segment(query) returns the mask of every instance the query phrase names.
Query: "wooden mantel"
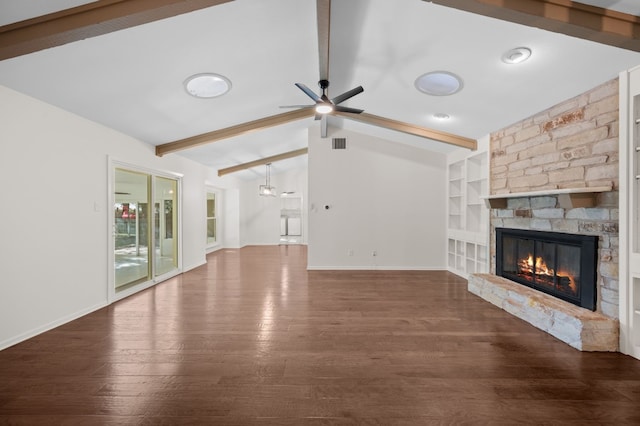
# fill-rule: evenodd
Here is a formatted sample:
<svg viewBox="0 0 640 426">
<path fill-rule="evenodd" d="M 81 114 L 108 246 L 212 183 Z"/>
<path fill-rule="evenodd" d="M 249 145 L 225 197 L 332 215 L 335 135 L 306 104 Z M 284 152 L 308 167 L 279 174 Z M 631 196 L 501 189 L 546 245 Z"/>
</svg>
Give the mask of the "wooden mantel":
<svg viewBox="0 0 640 426">
<path fill-rule="evenodd" d="M 607 186 L 561 189 L 553 189 L 538 191 L 515 193 L 509 193 L 499 194 L 482 197 L 485 201 L 487 208 L 496 209 L 502 209 L 507 208 L 507 199 L 514 198 L 534 197 L 543 196 L 552 196 L 557 195 L 558 199 L 559 207 L 566 209 L 577 208 L 583 208 L 594 207 L 597 203 L 596 199 L 598 194 L 604 192 L 612 191 L 612 185 Z"/>
</svg>

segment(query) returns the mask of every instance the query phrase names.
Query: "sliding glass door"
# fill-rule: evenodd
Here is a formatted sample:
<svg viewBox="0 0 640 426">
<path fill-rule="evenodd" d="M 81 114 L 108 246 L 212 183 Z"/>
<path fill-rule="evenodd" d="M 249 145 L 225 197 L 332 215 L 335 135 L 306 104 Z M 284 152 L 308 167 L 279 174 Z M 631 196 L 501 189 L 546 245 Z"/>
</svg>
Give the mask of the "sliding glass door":
<svg viewBox="0 0 640 426">
<path fill-rule="evenodd" d="M 151 235 L 148 231 L 150 227 L 148 210 L 150 193 L 150 175 L 122 169 L 115 169 L 115 202 L 114 206 L 115 224 L 114 234 L 115 242 L 115 286 L 117 291 L 138 283 L 147 281 L 151 278 L 150 257 L 149 247 Z"/>
<path fill-rule="evenodd" d="M 177 235 L 173 236 L 177 230 L 177 181 L 174 179 L 170 179 L 162 177 L 155 177 L 155 209 L 154 225 L 155 237 L 155 276 L 162 275 L 178 267 L 177 250 Z"/>
<path fill-rule="evenodd" d="M 150 282 L 154 278 L 178 269 L 178 179 L 158 176 L 145 172 L 117 167 L 114 170 L 114 281 L 115 291 L 119 292 L 140 284 Z"/>
</svg>

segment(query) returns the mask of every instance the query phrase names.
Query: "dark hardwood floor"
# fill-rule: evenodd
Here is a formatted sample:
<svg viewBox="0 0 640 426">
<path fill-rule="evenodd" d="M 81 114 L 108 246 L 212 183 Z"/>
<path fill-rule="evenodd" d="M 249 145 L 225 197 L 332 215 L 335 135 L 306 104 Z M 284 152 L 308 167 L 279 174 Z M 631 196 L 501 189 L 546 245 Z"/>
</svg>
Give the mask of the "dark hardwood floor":
<svg viewBox="0 0 640 426">
<path fill-rule="evenodd" d="M 446 272 L 370 271 L 306 271 L 306 247 L 286 246 L 223 250 L 208 256 L 208 264 L 101 310 L 0 352 L 0 425 L 337 425 L 510 424 L 553 425 L 640 424 L 640 361 L 617 353 L 582 353 L 467 292 L 466 281 Z"/>
</svg>

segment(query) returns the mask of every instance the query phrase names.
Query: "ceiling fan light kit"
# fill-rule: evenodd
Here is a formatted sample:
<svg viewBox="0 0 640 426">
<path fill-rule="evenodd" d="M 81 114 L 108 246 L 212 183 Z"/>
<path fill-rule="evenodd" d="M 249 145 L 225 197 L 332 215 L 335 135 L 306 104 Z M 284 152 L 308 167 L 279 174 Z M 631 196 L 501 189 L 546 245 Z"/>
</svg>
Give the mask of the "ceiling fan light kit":
<svg viewBox="0 0 640 426">
<path fill-rule="evenodd" d="M 315 108 L 315 111 L 319 114 L 327 114 L 332 112 L 334 110 L 333 109 L 332 105 L 324 103 L 320 103 L 322 104 L 318 104 Z"/>
<path fill-rule="evenodd" d="M 231 83 L 229 79 L 221 75 L 213 73 L 200 73 L 188 77 L 184 82 L 184 87 L 188 94 L 197 98 L 203 98 L 207 99 L 221 96 L 227 93 L 231 87 Z"/>
</svg>

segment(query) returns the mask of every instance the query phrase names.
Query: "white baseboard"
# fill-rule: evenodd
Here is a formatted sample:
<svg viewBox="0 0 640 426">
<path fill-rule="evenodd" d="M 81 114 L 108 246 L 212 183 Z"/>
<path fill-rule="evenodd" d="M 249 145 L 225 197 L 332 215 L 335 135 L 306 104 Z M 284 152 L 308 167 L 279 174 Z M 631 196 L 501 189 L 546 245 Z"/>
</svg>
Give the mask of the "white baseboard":
<svg viewBox="0 0 640 426">
<path fill-rule="evenodd" d="M 465 274 L 467 273 L 455 269 L 450 267 L 446 267 L 445 269 L 449 272 L 454 274 L 462 278 L 467 279 L 468 279 L 468 274 Z"/>
<path fill-rule="evenodd" d="M 179 273 L 183 273 L 199 267 L 204 265 L 207 263 L 206 260 L 205 261 L 197 263 L 192 265 L 186 266 L 183 265 L 183 268 L 181 272 Z"/>
<path fill-rule="evenodd" d="M 440 271 L 447 270 L 446 266 L 431 267 L 419 266 L 380 266 L 382 265 L 372 266 L 368 265 L 364 266 L 360 265 L 356 266 L 320 266 L 308 265 L 306 270 L 357 270 L 368 271 L 379 270 L 412 271 Z"/>
<path fill-rule="evenodd" d="M 61 318 L 21 334 L 0 342 L 0 350 L 2 350 L 29 339 L 79 318 L 109 305 L 107 301 L 103 302 L 69 315 L 67 315 Z"/>
</svg>

